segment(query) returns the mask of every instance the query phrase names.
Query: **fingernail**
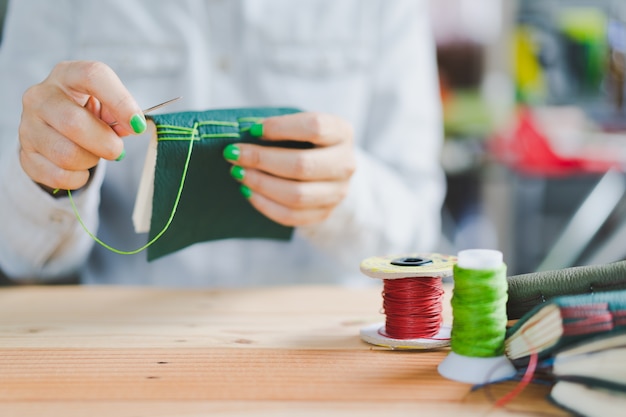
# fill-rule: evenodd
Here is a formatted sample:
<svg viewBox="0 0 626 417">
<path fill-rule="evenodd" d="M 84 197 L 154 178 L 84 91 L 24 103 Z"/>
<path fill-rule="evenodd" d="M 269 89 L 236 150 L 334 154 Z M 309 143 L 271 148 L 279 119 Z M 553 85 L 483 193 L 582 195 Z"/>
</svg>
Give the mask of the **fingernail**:
<svg viewBox="0 0 626 417">
<path fill-rule="evenodd" d="M 145 116 L 141 114 L 135 114 L 131 117 L 130 122 L 130 124 L 132 128 L 135 133 L 139 134 L 145 131 L 147 127 Z"/>
<path fill-rule="evenodd" d="M 244 179 L 245 173 L 245 169 L 239 166 L 233 166 L 230 171 L 231 176 L 236 179 L 240 181 Z"/>
<path fill-rule="evenodd" d="M 248 199 L 252 196 L 252 192 L 250 188 L 245 185 L 241 185 L 240 190 L 241 194 L 247 199 Z"/>
<path fill-rule="evenodd" d="M 125 149 L 123 149 L 121 154 L 116 159 L 116 161 L 120 161 L 124 159 L 126 155 L 126 153 Z"/>
<path fill-rule="evenodd" d="M 224 149 L 223 154 L 224 158 L 235 161 L 239 159 L 240 154 L 240 150 L 238 146 L 233 144 L 230 144 Z"/>
<path fill-rule="evenodd" d="M 254 123 L 250 128 L 250 134 L 255 137 L 261 137 L 263 134 L 263 124 L 259 123 Z"/>
</svg>

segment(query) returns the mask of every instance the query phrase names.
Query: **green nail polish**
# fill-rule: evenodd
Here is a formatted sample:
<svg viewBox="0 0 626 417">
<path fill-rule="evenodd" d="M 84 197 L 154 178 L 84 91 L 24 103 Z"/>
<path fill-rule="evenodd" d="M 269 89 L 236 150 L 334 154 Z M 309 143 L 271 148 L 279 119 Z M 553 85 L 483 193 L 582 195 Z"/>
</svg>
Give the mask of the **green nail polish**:
<svg viewBox="0 0 626 417">
<path fill-rule="evenodd" d="M 241 194 L 247 199 L 249 199 L 252 195 L 252 190 L 248 187 L 244 185 L 241 185 L 240 190 Z"/>
<path fill-rule="evenodd" d="M 232 177 L 240 181 L 245 177 L 245 169 L 239 166 L 233 166 L 230 171 Z"/>
<path fill-rule="evenodd" d="M 254 123 L 250 128 L 250 134 L 255 137 L 261 137 L 263 134 L 263 124 L 259 123 Z"/>
<path fill-rule="evenodd" d="M 130 122 L 130 124 L 132 128 L 135 133 L 139 134 L 145 131 L 147 127 L 146 121 L 144 116 L 140 114 L 135 114 L 131 117 Z"/>
<path fill-rule="evenodd" d="M 125 149 L 123 149 L 121 154 L 116 159 L 116 161 L 120 161 L 124 159 L 126 155 L 126 153 Z"/>
<path fill-rule="evenodd" d="M 240 154 L 240 150 L 238 146 L 233 144 L 229 144 L 223 151 L 223 155 L 227 160 L 231 160 L 235 161 L 239 159 Z"/>
</svg>

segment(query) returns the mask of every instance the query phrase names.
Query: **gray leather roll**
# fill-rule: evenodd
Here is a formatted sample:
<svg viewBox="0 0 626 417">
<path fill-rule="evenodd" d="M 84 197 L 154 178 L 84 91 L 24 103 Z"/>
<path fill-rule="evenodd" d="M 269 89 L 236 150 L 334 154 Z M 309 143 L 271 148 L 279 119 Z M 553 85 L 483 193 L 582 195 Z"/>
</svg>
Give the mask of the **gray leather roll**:
<svg viewBox="0 0 626 417">
<path fill-rule="evenodd" d="M 557 296 L 582 294 L 615 290 L 620 289 L 626 289 L 626 260 L 609 264 L 573 267 L 558 270 L 515 275 L 507 278 L 509 287 L 507 307 L 507 314 L 509 319 L 518 319 L 535 306 Z"/>
</svg>

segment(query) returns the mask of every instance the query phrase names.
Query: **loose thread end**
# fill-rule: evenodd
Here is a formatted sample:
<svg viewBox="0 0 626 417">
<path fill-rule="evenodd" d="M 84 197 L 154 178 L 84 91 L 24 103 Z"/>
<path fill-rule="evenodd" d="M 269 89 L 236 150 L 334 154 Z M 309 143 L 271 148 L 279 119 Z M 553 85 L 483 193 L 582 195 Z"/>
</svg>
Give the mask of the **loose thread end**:
<svg viewBox="0 0 626 417">
<path fill-rule="evenodd" d="M 529 363 L 524 374 L 519 382 L 514 389 L 504 396 L 497 401 L 494 405 L 497 409 L 503 407 L 510 402 L 515 398 L 529 385 L 532 380 L 537 367 L 538 359 L 538 352 L 532 352 L 530 356 Z"/>
<path fill-rule="evenodd" d="M 114 253 L 122 255 L 133 255 L 143 251 L 149 247 L 159 239 L 169 228 L 176 213 L 187 175 L 194 143 L 196 136 L 198 136 L 198 122 L 195 123 L 188 139 L 190 142 L 186 159 L 181 177 L 181 181 L 179 187 L 173 207 L 167 222 L 160 232 L 151 240 L 141 247 L 130 251 L 125 251 L 114 248 L 101 240 L 93 233 L 89 229 L 83 220 L 79 213 L 70 190 L 67 190 L 68 196 L 74 213 L 77 220 L 85 232 L 98 244 Z M 55 189 L 52 194 L 57 193 L 60 189 Z"/>
</svg>

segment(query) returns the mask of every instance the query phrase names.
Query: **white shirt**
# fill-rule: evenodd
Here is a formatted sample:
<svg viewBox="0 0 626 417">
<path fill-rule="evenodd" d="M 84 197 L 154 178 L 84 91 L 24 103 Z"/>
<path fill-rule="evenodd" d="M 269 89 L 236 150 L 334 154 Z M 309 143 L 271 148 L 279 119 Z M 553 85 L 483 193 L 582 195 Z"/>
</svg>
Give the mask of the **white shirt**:
<svg viewBox="0 0 626 417">
<path fill-rule="evenodd" d="M 358 283 L 368 279 L 359 272 L 359 262 L 368 256 L 433 251 L 440 237 L 440 210 L 444 194 L 444 181 L 438 158 L 442 139 L 441 116 L 433 41 L 428 22 L 427 1 L 410 0 L 327 0 L 323 1 L 261 0 L 198 0 L 168 1 L 146 0 L 72 1 L 22 0 L 9 3 L 0 60 L 0 269 L 15 279 L 46 280 L 79 271 L 84 283 L 214 287 L 304 283 Z M 29 179 L 20 167 L 18 156 L 18 132 L 22 94 L 28 87 L 44 80 L 56 63 L 63 60 L 99 60 L 111 66 L 143 108 L 180 95 L 184 99 L 167 108 L 167 112 L 253 106 L 287 106 L 339 115 L 354 125 L 357 166 L 347 197 L 322 224 L 296 228 L 293 239 L 287 242 L 230 239 L 197 244 L 148 264 L 145 253 L 131 256 L 116 255 L 95 244 L 78 223 L 66 198 L 52 198 Z M 121 162 L 101 162 L 89 186 L 76 196 L 79 211 L 87 226 L 108 244 L 127 251 L 144 245 L 147 235 L 133 232 L 131 215 L 148 142 L 146 135 L 125 138 L 126 158 Z"/>
</svg>

